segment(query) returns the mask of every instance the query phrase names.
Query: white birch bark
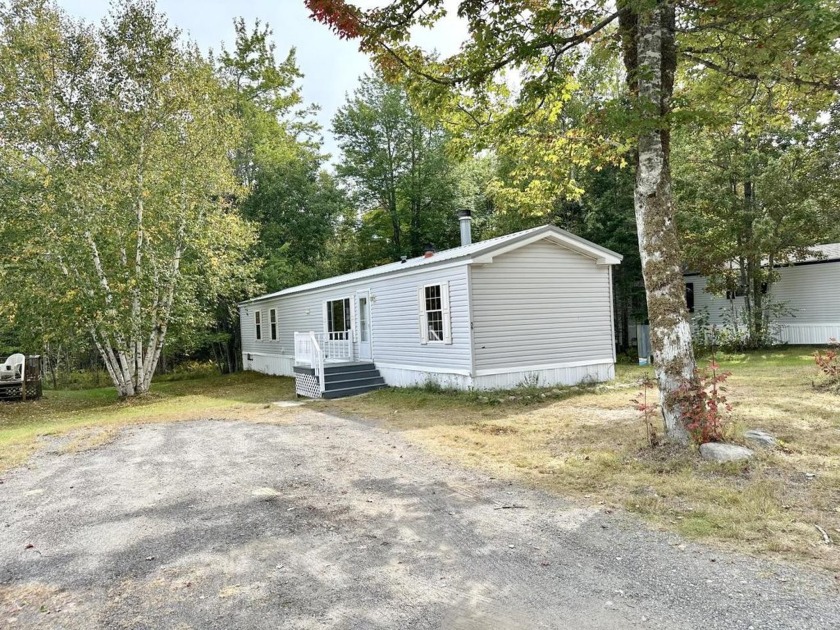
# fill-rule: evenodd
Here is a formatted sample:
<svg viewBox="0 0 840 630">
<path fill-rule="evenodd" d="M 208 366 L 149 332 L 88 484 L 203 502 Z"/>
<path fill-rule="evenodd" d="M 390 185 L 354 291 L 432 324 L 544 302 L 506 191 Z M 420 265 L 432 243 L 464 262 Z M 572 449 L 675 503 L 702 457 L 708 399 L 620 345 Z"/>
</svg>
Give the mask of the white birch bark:
<svg viewBox="0 0 840 630">
<path fill-rule="evenodd" d="M 115 350 L 105 334 L 102 338 L 103 345 L 107 352 L 107 357 L 112 363 L 115 372 L 119 374 L 119 381 L 115 383 L 122 396 L 133 396 L 135 392 L 135 383 L 130 370 L 130 364 L 126 353 L 127 345 L 121 334 L 115 332 L 115 339 L 117 343 L 117 349 Z M 85 237 L 91 249 L 94 266 L 97 276 L 104 292 L 106 305 L 113 306 L 113 296 L 101 259 L 97 245 L 90 231 L 85 231 Z"/>
<path fill-rule="evenodd" d="M 141 331 L 141 303 L 140 284 L 142 276 L 142 271 L 144 236 L 144 203 L 143 199 L 145 143 L 141 137 L 139 152 L 136 195 L 136 241 L 134 267 L 134 276 L 135 284 L 132 291 L 131 324 L 131 329 L 133 357 L 132 365 L 135 385 L 135 389 L 144 381 L 143 364 L 143 345 Z M 138 393 L 145 391 L 141 389 Z"/>
<path fill-rule="evenodd" d="M 678 246 L 670 179 L 667 131 L 662 129 L 663 115 L 668 109 L 670 82 L 664 83 L 663 47 L 669 26 L 668 5 L 660 1 L 656 7 L 640 14 L 637 36 L 638 70 L 638 92 L 641 106 L 646 113 L 638 144 L 638 161 L 634 199 L 640 252 L 646 291 L 654 365 L 660 393 L 660 401 L 667 437 L 684 443 L 688 438 L 679 406 L 673 397 L 682 384 L 693 379 L 695 367 L 689 321 L 684 299 L 685 289 Z"/>
</svg>

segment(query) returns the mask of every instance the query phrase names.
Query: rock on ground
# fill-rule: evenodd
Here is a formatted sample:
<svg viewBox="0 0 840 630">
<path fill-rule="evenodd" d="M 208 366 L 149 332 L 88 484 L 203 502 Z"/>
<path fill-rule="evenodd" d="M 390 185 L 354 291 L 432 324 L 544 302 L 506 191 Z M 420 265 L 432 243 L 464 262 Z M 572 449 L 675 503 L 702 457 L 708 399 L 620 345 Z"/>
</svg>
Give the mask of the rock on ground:
<svg viewBox="0 0 840 630">
<path fill-rule="evenodd" d="M 747 448 L 732 444 L 710 442 L 700 445 L 700 453 L 703 458 L 711 461 L 724 462 L 747 460 L 754 456 L 754 452 Z"/>
<path fill-rule="evenodd" d="M 774 448 L 778 446 L 779 442 L 774 436 L 764 431 L 757 429 L 746 430 L 743 435 L 744 439 L 757 446 L 767 448 Z"/>
</svg>

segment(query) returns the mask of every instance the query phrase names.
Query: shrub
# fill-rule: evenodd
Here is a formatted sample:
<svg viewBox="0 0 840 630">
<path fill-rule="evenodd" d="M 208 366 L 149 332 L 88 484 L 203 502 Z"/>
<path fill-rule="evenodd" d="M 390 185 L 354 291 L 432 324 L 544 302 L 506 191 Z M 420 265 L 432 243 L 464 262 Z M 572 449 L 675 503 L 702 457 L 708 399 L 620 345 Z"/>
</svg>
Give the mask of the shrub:
<svg viewBox="0 0 840 630">
<path fill-rule="evenodd" d="M 771 347 L 781 344 L 782 325 L 779 320 L 789 316 L 795 316 L 794 309 L 790 308 L 787 302 L 775 302 L 768 299 L 762 307 L 761 327 L 758 328 L 745 307 L 728 306 L 720 308 L 720 324 L 712 324 L 710 314 L 707 308 L 700 309 L 694 317 L 692 329 L 692 337 L 695 349 L 700 352 L 711 350 L 713 353 L 718 348 L 732 352 Z"/>
<path fill-rule="evenodd" d="M 653 422 L 653 418 L 659 406 L 652 397 L 650 402 L 648 398 L 648 392 L 654 389 L 656 385 L 655 381 L 648 373 L 638 382 L 642 389 L 637 395 L 637 398 L 631 400 L 639 414 L 639 418 L 644 422 L 648 444 L 651 448 L 659 445 L 659 437 Z"/>
<path fill-rule="evenodd" d="M 720 371 L 720 367 L 713 355 L 707 368 L 695 371 L 692 379 L 683 383 L 675 394 L 677 402 L 681 410 L 685 426 L 696 444 L 721 441 L 723 437 L 724 412 L 730 412 L 732 408 L 725 395 L 726 389 L 724 384 L 732 372 Z"/>
<path fill-rule="evenodd" d="M 814 355 L 815 362 L 820 374 L 824 377 L 825 385 L 832 386 L 840 386 L 840 342 L 833 338 L 831 338 L 827 349 L 823 351 L 816 351 Z"/>
</svg>

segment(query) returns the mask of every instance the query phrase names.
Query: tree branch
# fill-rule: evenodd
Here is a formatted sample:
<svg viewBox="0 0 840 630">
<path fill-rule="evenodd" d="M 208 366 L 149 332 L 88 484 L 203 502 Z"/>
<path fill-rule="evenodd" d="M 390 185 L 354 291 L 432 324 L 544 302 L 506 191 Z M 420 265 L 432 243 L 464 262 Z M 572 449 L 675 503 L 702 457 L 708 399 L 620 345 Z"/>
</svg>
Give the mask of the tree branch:
<svg viewBox="0 0 840 630">
<path fill-rule="evenodd" d="M 436 84 L 450 87 L 485 78 L 503 68 L 515 60 L 519 53 L 514 51 L 497 60 L 488 66 L 467 74 L 448 78 L 434 75 L 413 66 L 385 42 L 376 43 L 381 47 L 409 72 L 416 74 Z M 527 48 L 532 51 L 540 51 L 546 48 L 554 48 L 555 58 L 574 47 L 581 44 L 616 20 L 625 9 L 620 9 L 606 17 L 586 31 L 564 38 L 545 37 L 542 41 L 537 41 Z"/>
<path fill-rule="evenodd" d="M 726 67 L 684 51 L 680 51 L 685 58 L 716 72 L 735 78 L 754 81 L 761 81 L 764 79 L 769 78 L 781 83 L 788 83 L 802 87 L 810 87 L 835 92 L 840 91 L 840 81 L 832 83 L 828 83 L 820 81 L 812 81 L 795 77 L 775 75 L 776 76 L 763 77 L 757 73 L 740 71 Z"/>
</svg>

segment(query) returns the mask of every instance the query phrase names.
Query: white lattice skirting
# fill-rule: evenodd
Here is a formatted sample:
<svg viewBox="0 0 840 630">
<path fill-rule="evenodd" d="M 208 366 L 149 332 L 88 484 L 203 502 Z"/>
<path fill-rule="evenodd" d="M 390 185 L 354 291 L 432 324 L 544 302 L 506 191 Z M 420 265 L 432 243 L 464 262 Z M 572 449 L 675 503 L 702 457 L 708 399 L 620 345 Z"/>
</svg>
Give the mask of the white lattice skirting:
<svg viewBox="0 0 840 630">
<path fill-rule="evenodd" d="M 295 390 L 297 395 L 313 398 L 321 398 L 321 392 L 318 377 L 314 375 L 298 373 L 295 376 Z"/>
</svg>

